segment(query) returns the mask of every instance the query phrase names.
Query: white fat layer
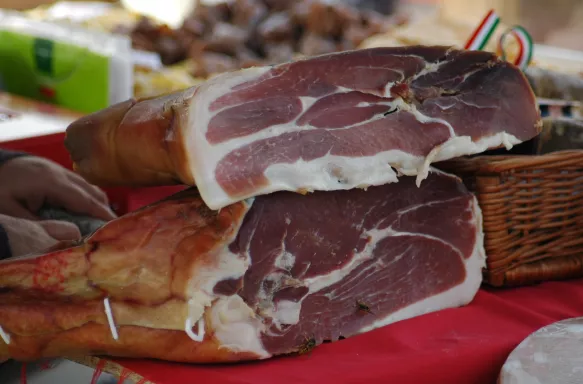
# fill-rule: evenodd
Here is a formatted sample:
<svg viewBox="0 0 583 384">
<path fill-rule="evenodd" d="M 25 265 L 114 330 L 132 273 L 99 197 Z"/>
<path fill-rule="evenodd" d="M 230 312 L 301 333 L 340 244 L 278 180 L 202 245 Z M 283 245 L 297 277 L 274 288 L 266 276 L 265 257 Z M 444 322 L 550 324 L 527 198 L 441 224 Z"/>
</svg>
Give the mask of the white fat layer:
<svg viewBox="0 0 583 384">
<path fill-rule="evenodd" d="M 364 332 L 381 327 L 394 322 L 443 309 L 461 306 L 470 302 L 477 292 L 482 281 L 482 269 L 485 265 L 486 254 L 484 247 L 482 223 L 482 214 L 475 197 L 470 208 L 474 214 L 472 223 L 468 221 L 468 225 L 475 225 L 478 233 L 472 254 L 469 258 L 464 260 L 466 275 L 465 281 L 444 292 L 432 296 L 408 306 L 363 328 L 358 332 Z M 326 274 L 303 280 L 304 285 L 310 289 L 305 297 L 342 281 L 355 270 L 359 268 L 363 262 L 371 259 L 376 245 L 382 240 L 391 236 L 413 235 L 427 238 L 437 241 L 444 241 L 428 235 L 417 233 L 413 234 L 394 231 L 391 227 L 384 229 L 371 229 L 362 235 L 370 240 L 360 253 L 355 254 L 351 261 L 343 267 Z M 296 302 L 282 300 L 278 302 L 276 306 L 265 312 L 273 318 L 274 324 L 280 328 L 282 324 L 294 325 L 298 323 L 303 299 Z M 387 267 L 380 259 L 379 262 L 361 270 L 359 276 L 366 276 L 370 269 Z M 403 255 L 398 255 L 392 262 L 398 261 Z M 463 254 L 458 250 L 461 259 Z M 411 209 L 400 213 L 403 214 Z"/>
<path fill-rule="evenodd" d="M 5 344 L 9 345 L 11 339 L 9 334 L 5 332 L 3 328 L 0 325 L 0 337 L 4 342 Z"/>
<path fill-rule="evenodd" d="M 231 235 L 225 238 L 221 243 L 226 245 L 213 251 L 214 253 L 201 256 L 202 263 L 193 265 L 191 273 L 192 277 L 189 282 L 185 295 L 189 298 L 188 303 L 188 314 L 185 327 L 192 332 L 192 325 L 201 320 L 206 308 L 210 306 L 220 295 L 214 294 L 214 288 L 219 281 L 230 279 L 239 279 L 245 274 L 251 262 L 248 251 L 240 255 L 233 253 L 229 250 L 229 246 L 234 240 L 242 224 L 245 215 L 241 216 L 240 221 L 232 231 Z M 245 214 L 248 212 L 252 205 L 254 199 L 250 199 L 242 203 L 245 204 Z M 201 332 L 199 323 L 199 334 Z"/>
<path fill-rule="evenodd" d="M 270 281 L 273 285 L 272 289 L 266 290 L 263 284 L 260 287 L 258 294 L 262 314 L 274 319 L 274 325 L 280 329 L 282 324 L 296 324 L 299 320 L 299 311 L 295 302 L 284 300 L 279 301 L 277 307 L 277 316 L 273 307 L 273 295 L 283 283 L 287 286 L 303 286 L 302 281 L 292 278 L 281 270 L 291 271 L 295 264 L 295 256 L 286 249 L 286 243 L 288 232 L 286 228 L 281 240 L 281 252 L 275 257 L 274 266 L 279 269 L 271 273 L 265 277 L 265 281 Z M 285 222 L 289 225 L 292 221 L 286 217 Z"/>
<path fill-rule="evenodd" d="M 427 116 L 418 111 L 415 106 L 407 103 L 399 98 L 376 104 L 387 105 L 388 109 L 396 108 L 412 113 L 418 121 L 425 123 L 439 122 L 449 128 L 451 138 L 433 149 L 426 157 L 413 155 L 402 150 L 389 150 L 370 156 L 347 157 L 328 154 L 322 157 L 308 161 L 300 160 L 287 164 L 273 164 L 266 169 L 264 175 L 269 181 L 266 185 L 252 191 L 247 195 L 235 198 L 227 194 L 217 182 L 215 172 L 218 164 L 226 155 L 251 143 L 278 136 L 284 133 L 321 129 L 310 126 L 300 126 L 296 123 L 303 113 L 289 123 L 275 125 L 255 133 L 235 138 L 212 146 L 205 137 L 211 119 L 220 111 L 210 111 L 210 105 L 219 97 L 232 93 L 233 87 L 249 81 L 255 80 L 268 72 L 270 68 L 252 68 L 236 73 L 227 73 L 216 77 L 202 84 L 191 100 L 188 119 L 183 126 L 184 143 L 191 171 L 195 179 L 202 198 L 211 209 L 219 209 L 244 198 L 281 191 L 347 190 L 355 188 L 362 188 L 398 182 L 398 175 L 417 176 L 417 186 L 427 177 L 430 163 L 482 152 L 492 147 L 505 146 L 508 150 L 521 141 L 513 135 L 503 132 L 474 141 L 468 136 L 456 136 L 453 127 L 446 120 Z M 319 98 L 301 97 L 303 112 L 307 111 Z M 437 70 L 439 64 L 434 64 L 425 68 L 419 75 Z M 352 91 L 351 89 L 340 88 L 335 92 L 340 93 Z M 372 117 L 368 122 L 383 118 L 383 114 Z M 443 105 L 442 109 L 446 110 L 451 106 Z M 348 126 L 340 129 L 349 129 L 354 126 Z M 241 161 L 252 161 L 252 159 L 245 159 Z M 357 125 L 366 123 L 361 121 Z"/>
<path fill-rule="evenodd" d="M 288 233 L 286 229 L 282 238 L 281 243 L 281 252 L 276 258 L 273 265 L 277 268 L 289 271 L 292 269 L 295 263 L 295 255 L 287 251 L 285 241 L 287 237 Z M 292 222 L 287 216 L 285 219 L 286 224 L 288 225 Z"/>
<path fill-rule="evenodd" d="M 104 308 L 111 334 L 114 340 L 118 340 L 119 336 L 118 337 L 118 333 L 113 317 L 113 315 L 109 300 L 109 298 L 105 298 L 104 301 Z"/>
<path fill-rule="evenodd" d="M 420 72 L 413 76 L 412 82 L 418 78 L 439 70 L 439 69 L 443 64 L 447 62 L 448 61 L 443 61 L 439 62 L 436 62 L 432 63 L 427 61 L 425 66 Z"/>
<path fill-rule="evenodd" d="M 505 132 L 500 132 L 492 136 L 485 137 L 475 142 L 468 136 L 460 136 L 451 138 L 443 144 L 434 148 L 425 159 L 417 175 L 417 186 L 419 187 L 422 180 L 424 180 L 428 175 L 430 164 L 433 163 L 475 153 L 481 153 L 491 148 L 503 146 L 509 151 L 513 146 L 521 143 L 521 140 L 512 135 Z"/>
<path fill-rule="evenodd" d="M 214 336 L 220 343 L 222 348 L 227 348 L 232 351 L 253 353 L 262 359 L 271 357 L 271 354 L 265 350 L 261 341 L 261 334 L 266 329 L 261 319 L 257 317 L 253 310 L 245 303 L 241 297 L 237 295 L 219 298 L 210 309 L 209 314 L 210 327 L 213 329 Z"/>
<path fill-rule="evenodd" d="M 211 209 L 220 209 L 230 204 L 222 204 L 217 202 L 232 201 L 218 184 L 215 177 L 215 170 L 218 163 L 229 151 L 220 150 L 209 144 L 206 138 L 206 134 L 210 120 L 216 112 L 210 112 L 210 105 L 221 96 L 233 93 L 232 89 L 238 85 L 257 79 L 269 71 L 270 67 L 254 67 L 235 72 L 224 73 L 208 80 L 200 85 L 192 98 L 186 124 L 182 125 L 186 157 L 190 165 L 190 169 L 202 198 Z"/>
<path fill-rule="evenodd" d="M 285 324 L 290 325 L 296 324 L 300 321 L 301 306 L 303 299 L 297 302 L 286 300 L 281 300 L 276 304 L 278 305 L 269 312 L 273 319 L 273 323 L 281 330 L 281 326 Z"/>
<path fill-rule="evenodd" d="M 278 256 L 278 257 L 275 261 L 274 265 L 278 268 L 280 268 L 286 270 L 291 270 L 293 267 L 295 263 L 295 255 L 289 252 L 285 251 Z"/>
</svg>

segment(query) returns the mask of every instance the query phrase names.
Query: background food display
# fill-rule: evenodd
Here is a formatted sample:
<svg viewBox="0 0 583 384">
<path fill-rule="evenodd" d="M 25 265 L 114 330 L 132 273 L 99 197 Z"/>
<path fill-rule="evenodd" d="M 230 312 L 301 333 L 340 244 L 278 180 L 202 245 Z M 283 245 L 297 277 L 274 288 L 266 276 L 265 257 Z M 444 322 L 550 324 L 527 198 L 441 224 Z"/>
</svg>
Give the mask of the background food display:
<svg viewBox="0 0 583 384">
<path fill-rule="evenodd" d="M 321 0 L 236 0 L 231 2 L 218 2 L 214 4 L 199 4 L 181 26 L 174 29 L 151 18 L 138 15 L 117 5 L 95 8 L 95 16 L 78 17 L 74 5 L 56 10 L 57 5 L 44 5 L 25 12 L 32 19 L 78 24 L 90 29 L 126 35 L 131 38 L 134 49 L 158 54 L 164 67 L 157 69 L 136 65 L 134 69 L 135 79 L 135 97 L 145 97 L 172 91 L 193 85 L 215 74 L 252 66 L 282 63 L 299 57 L 328 53 L 357 48 L 363 40 L 373 35 L 387 31 L 406 20 L 394 16 L 392 6 L 376 9 L 362 1 L 352 1 L 332 3 Z"/>
<path fill-rule="evenodd" d="M 456 0 L 443 0 L 441 8 L 418 15 L 406 6 L 416 2 L 393 1 L 379 2 L 360 0 L 328 1 L 321 0 L 220 0 L 207 3 L 200 2 L 178 27 L 172 28 L 158 20 L 137 14 L 117 3 L 105 2 L 100 6 L 82 2 L 63 2 L 39 6 L 23 12 L 30 19 L 78 24 L 89 29 L 125 35 L 129 37 L 135 50 L 152 53 L 159 56 L 160 66 L 134 65 L 134 95 L 139 98 L 162 94 L 194 85 L 211 76 L 227 71 L 254 66 L 276 64 L 303 57 L 358 48 L 423 44 L 463 46 L 492 1 L 478 1 L 470 5 Z M 544 46 L 537 46 L 531 66 L 582 77 L 583 54 Z M 500 7 L 503 19 L 485 49 L 496 53 L 499 37 L 507 27 L 505 17 L 513 21 L 521 2 L 515 1 Z M 508 38 L 504 48 L 511 60 L 518 52 L 518 44 Z M 471 17 L 458 17 L 472 9 Z M 532 18 L 536 16 L 532 10 L 528 15 Z"/>
<path fill-rule="evenodd" d="M 164 64 L 172 64 L 189 58 L 196 64 L 193 75 L 204 77 L 217 73 L 254 66 L 277 64 L 303 56 L 310 56 L 354 49 L 366 38 L 385 31 L 394 23 L 393 19 L 374 10 L 361 7 L 357 8 L 341 2 L 332 3 L 316 0 L 236 0 L 230 3 L 224 2 L 212 5 L 200 4 L 192 15 L 176 30 L 154 25 L 149 19 L 142 19 L 130 32 L 134 45 L 141 49 L 158 52 Z"/>
</svg>

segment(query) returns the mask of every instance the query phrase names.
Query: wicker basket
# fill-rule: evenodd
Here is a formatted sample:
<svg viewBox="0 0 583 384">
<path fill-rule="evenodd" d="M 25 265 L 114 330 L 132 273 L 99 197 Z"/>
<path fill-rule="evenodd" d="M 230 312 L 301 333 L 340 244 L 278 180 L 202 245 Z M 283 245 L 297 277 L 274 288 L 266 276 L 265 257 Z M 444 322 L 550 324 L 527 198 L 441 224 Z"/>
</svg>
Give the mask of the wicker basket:
<svg viewBox="0 0 583 384">
<path fill-rule="evenodd" d="M 461 158 L 439 164 L 439 168 L 458 175 L 477 196 L 484 216 L 485 247 L 488 256 L 484 279 L 486 283 L 497 287 L 526 285 L 544 281 L 583 277 L 583 150 L 570 150 L 535 156 L 521 155 L 480 156 L 472 158 Z"/>
</svg>

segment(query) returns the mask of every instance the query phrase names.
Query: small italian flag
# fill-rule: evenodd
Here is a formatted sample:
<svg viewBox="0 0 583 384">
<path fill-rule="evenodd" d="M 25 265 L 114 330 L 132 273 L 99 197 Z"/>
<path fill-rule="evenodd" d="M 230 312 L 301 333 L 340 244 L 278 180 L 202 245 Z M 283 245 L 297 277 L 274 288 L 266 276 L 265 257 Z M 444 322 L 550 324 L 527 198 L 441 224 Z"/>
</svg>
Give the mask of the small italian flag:
<svg viewBox="0 0 583 384">
<path fill-rule="evenodd" d="M 490 10 L 479 26 L 476 29 L 470 38 L 467 42 L 465 46 L 465 50 L 483 50 L 486 45 L 490 39 L 493 33 L 497 27 L 500 21 L 500 17 L 496 14 L 494 10 Z"/>
<path fill-rule="evenodd" d="M 518 54 L 512 63 L 517 66 L 522 70 L 526 69 L 532 60 L 533 46 L 533 42 L 531 37 L 527 31 L 521 26 L 516 26 L 504 32 L 499 40 L 497 49 L 498 53 L 503 60 L 507 60 L 507 56 L 504 45 L 505 39 L 509 36 L 514 37 L 518 44 L 519 50 Z M 465 50 L 483 50 L 495 31 L 500 22 L 500 18 L 492 8 L 487 14 L 465 45 Z"/>
<path fill-rule="evenodd" d="M 501 57 L 503 60 L 507 60 L 504 45 L 505 40 L 510 34 L 517 40 L 519 48 L 518 54 L 512 63 L 523 70 L 527 68 L 532 59 L 533 47 L 533 42 L 531 37 L 527 31 L 521 26 L 516 26 L 504 32 L 499 41 L 499 50 L 501 53 Z"/>
</svg>

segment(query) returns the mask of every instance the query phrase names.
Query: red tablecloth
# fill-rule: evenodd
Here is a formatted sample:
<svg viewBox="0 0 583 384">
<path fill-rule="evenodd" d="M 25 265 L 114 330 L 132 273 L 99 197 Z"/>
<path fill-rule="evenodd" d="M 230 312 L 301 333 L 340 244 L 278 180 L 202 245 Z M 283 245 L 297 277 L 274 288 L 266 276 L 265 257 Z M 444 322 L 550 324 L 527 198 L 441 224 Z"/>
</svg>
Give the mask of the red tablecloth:
<svg viewBox="0 0 583 384">
<path fill-rule="evenodd" d="M 399 322 L 377 330 L 341 341 L 320 346 L 308 355 L 273 359 L 261 362 L 222 366 L 201 366 L 139 360 L 115 360 L 125 367 L 158 384 L 187 384 L 274 383 L 283 384 L 314 383 L 419 384 L 494 384 L 500 369 L 509 353 L 528 335 L 544 325 L 570 317 L 583 316 L 583 279 L 565 282 L 552 282 L 536 286 L 505 290 L 482 289 L 471 304 L 461 308 L 446 310 Z M 66 166 L 70 163 L 62 144 L 62 134 L 48 137 L 0 145 L 6 148 L 26 150 L 35 154 L 48 157 Z M 119 189 L 110 191 L 110 196 L 121 205 L 120 212 L 130 211 L 163 197 L 183 187 L 146 189 Z"/>
<path fill-rule="evenodd" d="M 565 282 L 552 282 L 536 286 L 505 290 L 481 290 L 474 301 L 466 307 L 446 310 L 399 322 L 374 331 L 341 341 L 320 346 L 308 355 L 275 359 L 259 362 L 225 366 L 200 366 L 136 360 L 115 360 L 125 367 L 158 384 L 222 383 L 275 383 L 282 384 L 313 383 L 331 383 L 346 384 L 350 383 L 447 384 L 494 384 L 500 369 L 510 352 L 525 338 L 540 327 L 562 319 L 583 315 L 583 280 Z"/>
</svg>

